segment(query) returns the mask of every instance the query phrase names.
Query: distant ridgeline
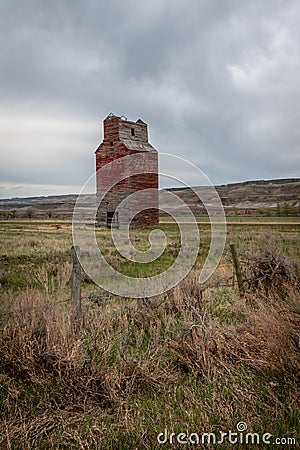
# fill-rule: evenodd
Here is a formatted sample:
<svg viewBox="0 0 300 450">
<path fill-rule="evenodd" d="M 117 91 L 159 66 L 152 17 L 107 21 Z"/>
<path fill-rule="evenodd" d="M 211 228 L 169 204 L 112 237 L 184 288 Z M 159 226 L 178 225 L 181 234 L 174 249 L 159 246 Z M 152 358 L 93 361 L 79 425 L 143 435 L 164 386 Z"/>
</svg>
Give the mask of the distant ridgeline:
<svg viewBox="0 0 300 450">
<path fill-rule="evenodd" d="M 215 186 L 223 204 L 227 215 L 245 215 L 300 216 L 300 178 L 288 178 L 286 179 L 262 180 L 247 181 Z M 0 220 L 20 218 L 71 219 L 73 210 L 77 196 L 75 193 L 68 195 L 58 195 L 23 198 L 0 199 Z M 191 209 L 195 215 L 201 215 L 205 214 L 205 210 L 201 202 L 193 190 L 201 194 L 201 187 L 197 186 L 192 189 L 184 187 L 169 188 L 165 190 L 175 192 Z M 161 190 L 160 201 L 164 204 L 164 190 Z"/>
<path fill-rule="evenodd" d="M 277 216 L 300 216 L 300 178 L 287 178 L 289 179 L 261 180 L 248 181 L 215 186 L 217 192 L 221 199 L 227 215 L 247 215 L 268 216 L 272 215 Z M 201 188 L 201 187 L 186 188 L 184 187 L 166 189 L 176 193 L 186 202 L 190 207 L 195 215 L 201 215 L 205 213 L 204 207 L 199 198 L 193 191 L 196 191 L 201 198 Z"/>
<path fill-rule="evenodd" d="M 239 185 L 243 186 L 244 185 L 253 185 L 251 184 L 257 185 L 261 185 L 280 184 L 299 183 L 300 182 L 300 178 L 287 178 L 286 179 L 282 179 L 262 180 L 252 180 L 243 182 L 235 183 L 230 183 L 226 185 L 221 185 L 223 186 L 227 186 L 229 187 Z"/>
<path fill-rule="evenodd" d="M 274 185 L 272 184 L 280 185 L 294 183 L 300 183 L 300 178 L 286 178 L 284 179 L 260 180 L 253 180 L 241 182 L 237 182 L 220 185 L 216 185 L 215 188 L 222 187 L 234 187 L 252 185 Z M 187 189 L 189 188 L 183 187 L 176 187 L 172 188 L 168 188 L 165 190 L 170 191 L 174 191 Z M 193 189 L 197 188 L 197 186 L 196 185 Z"/>
</svg>

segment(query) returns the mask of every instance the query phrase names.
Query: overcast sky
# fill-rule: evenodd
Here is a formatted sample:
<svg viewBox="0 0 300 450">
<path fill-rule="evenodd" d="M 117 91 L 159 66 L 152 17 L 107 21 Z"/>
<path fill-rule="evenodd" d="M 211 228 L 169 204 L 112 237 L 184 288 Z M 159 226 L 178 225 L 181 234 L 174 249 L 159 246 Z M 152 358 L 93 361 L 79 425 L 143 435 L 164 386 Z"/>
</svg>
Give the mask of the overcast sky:
<svg viewBox="0 0 300 450">
<path fill-rule="evenodd" d="M 0 0 L 0 30 L 1 36 L 0 67 L 0 197 L 59 194 L 79 192 L 82 185 L 94 170 L 94 151 L 102 139 L 102 120 L 111 112 L 136 120 L 141 117 L 149 126 L 150 142 L 160 151 L 184 157 L 202 169 L 214 184 L 254 179 L 300 177 L 300 0 L 125 0 Z"/>
</svg>

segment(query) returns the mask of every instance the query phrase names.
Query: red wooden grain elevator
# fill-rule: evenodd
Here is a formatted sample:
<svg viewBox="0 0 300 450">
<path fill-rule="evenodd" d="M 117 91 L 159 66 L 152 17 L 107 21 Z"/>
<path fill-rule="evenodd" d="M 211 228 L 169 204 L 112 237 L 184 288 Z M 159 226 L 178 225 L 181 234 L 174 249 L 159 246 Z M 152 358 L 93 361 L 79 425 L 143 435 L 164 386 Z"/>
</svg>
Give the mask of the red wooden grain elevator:
<svg viewBox="0 0 300 450">
<path fill-rule="evenodd" d="M 119 117 L 111 113 L 105 119 L 103 123 L 104 131 L 104 137 L 103 141 L 96 150 L 97 195 L 102 198 L 98 209 L 97 220 L 99 226 L 112 227 L 125 227 L 130 221 L 130 227 L 136 228 L 157 225 L 159 221 L 158 198 L 158 153 L 149 142 L 147 124 L 140 119 L 135 122 L 130 121 L 123 116 Z M 143 209 L 132 217 L 132 212 L 130 208 L 126 211 L 116 212 L 118 205 L 131 194 L 136 193 L 150 188 L 152 191 L 139 192 L 139 204 L 145 205 L 145 209 Z M 137 174 L 127 177 L 128 169 L 126 160 L 119 159 L 131 154 L 130 170 L 134 170 Z M 111 170 L 105 172 L 101 169 L 112 162 Z M 111 181 L 113 185 L 107 193 L 107 187 Z M 122 179 L 114 184 L 115 177 Z M 129 204 L 133 205 L 134 201 L 129 200 Z M 111 172 L 111 179 L 107 179 Z"/>
</svg>

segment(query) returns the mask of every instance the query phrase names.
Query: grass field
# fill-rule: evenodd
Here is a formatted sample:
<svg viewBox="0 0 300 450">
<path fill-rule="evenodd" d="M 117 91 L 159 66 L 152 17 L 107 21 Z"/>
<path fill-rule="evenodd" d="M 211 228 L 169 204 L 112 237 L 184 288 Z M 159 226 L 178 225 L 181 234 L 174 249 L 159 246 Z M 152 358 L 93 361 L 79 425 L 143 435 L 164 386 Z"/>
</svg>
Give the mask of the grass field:
<svg viewBox="0 0 300 450">
<path fill-rule="evenodd" d="M 246 432 L 238 438 L 244 442 L 233 446 L 228 440 L 221 445 L 213 444 L 213 435 L 203 437 L 201 433 L 215 433 L 217 441 L 221 432 L 236 431 L 237 422 L 246 422 L 248 433 L 272 433 L 271 442 L 283 438 L 274 446 L 260 442 L 259 448 L 281 448 L 289 442 L 293 449 L 299 445 L 300 293 L 300 220 L 279 218 L 275 222 L 252 225 L 253 217 L 240 223 L 228 224 L 226 249 L 216 272 L 205 285 L 200 285 L 197 279 L 209 249 L 210 237 L 210 224 L 199 224 L 201 243 L 196 264 L 189 276 L 173 289 L 160 296 L 135 300 L 114 296 L 102 290 L 83 275 L 82 286 L 84 324 L 74 323 L 70 301 L 70 288 L 72 231 L 70 222 L 48 220 L 0 221 L 0 449 L 149 449 L 190 447 L 177 443 L 179 433 L 186 433 L 198 447 L 190 444 L 191 448 L 258 448 L 245 442 Z M 140 264 L 127 262 L 114 249 L 109 230 L 97 230 L 97 238 L 107 260 L 115 267 L 130 276 L 151 276 L 170 266 L 178 254 L 180 236 L 175 224 L 161 223 L 169 242 L 166 250 L 156 263 Z M 238 291 L 229 250 L 231 242 L 236 245 L 245 281 L 245 294 L 241 296 Z M 131 239 L 139 249 L 147 249 L 148 230 L 134 230 Z M 156 436 L 168 429 L 168 442 L 160 445 Z"/>
</svg>

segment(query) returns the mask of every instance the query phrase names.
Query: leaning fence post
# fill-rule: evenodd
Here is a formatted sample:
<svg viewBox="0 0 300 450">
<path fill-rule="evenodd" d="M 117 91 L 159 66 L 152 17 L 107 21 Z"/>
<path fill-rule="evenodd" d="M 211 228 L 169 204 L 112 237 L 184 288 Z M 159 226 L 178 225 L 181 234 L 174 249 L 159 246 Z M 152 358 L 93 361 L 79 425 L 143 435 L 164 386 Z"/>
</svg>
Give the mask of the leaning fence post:
<svg viewBox="0 0 300 450">
<path fill-rule="evenodd" d="M 244 293 L 244 287 L 242 274 L 240 265 L 238 257 L 235 246 L 234 244 L 230 244 L 230 249 L 233 261 L 235 271 L 237 279 L 238 286 L 240 294 L 241 295 L 245 294 Z"/>
<path fill-rule="evenodd" d="M 82 314 L 81 303 L 81 268 L 79 259 L 80 255 L 80 248 L 77 246 L 71 246 L 71 261 L 72 265 L 71 284 L 71 299 L 74 313 L 76 318 L 81 318 Z"/>
</svg>

